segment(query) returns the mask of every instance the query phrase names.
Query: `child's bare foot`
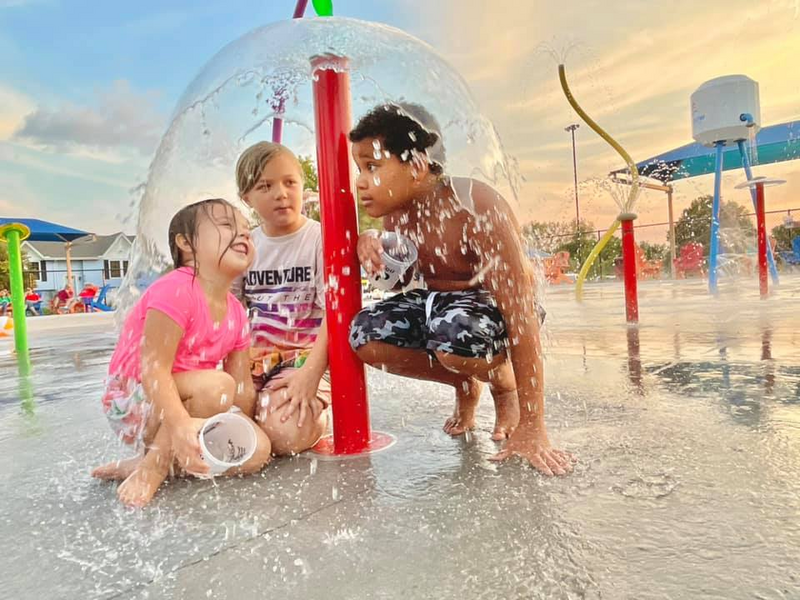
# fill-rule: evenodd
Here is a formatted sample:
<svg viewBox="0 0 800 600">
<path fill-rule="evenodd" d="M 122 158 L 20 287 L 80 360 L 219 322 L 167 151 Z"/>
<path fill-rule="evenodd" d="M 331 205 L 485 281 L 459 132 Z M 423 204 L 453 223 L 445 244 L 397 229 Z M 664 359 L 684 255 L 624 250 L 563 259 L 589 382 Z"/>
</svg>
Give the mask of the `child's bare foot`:
<svg viewBox="0 0 800 600">
<path fill-rule="evenodd" d="M 123 460 L 113 461 L 98 467 L 92 470 L 91 476 L 103 480 L 123 480 L 130 476 L 141 462 L 143 457 L 141 456 L 135 456 Z"/>
<path fill-rule="evenodd" d="M 140 508 L 146 505 L 153 497 L 160 486 L 167 477 L 169 471 L 168 464 L 165 469 L 158 465 L 152 467 L 146 464 L 141 464 L 120 484 L 117 490 L 118 497 L 123 504 L 130 507 Z"/>
<path fill-rule="evenodd" d="M 474 378 L 469 378 L 456 387 L 456 404 L 453 416 L 446 420 L 443 428 L 446 433 L 455 437 L 463 434 L 475 428 L 475 414 L 478 404 L 482 388 L 482 383 Z"/>
<path fill-rule="evenodd" d="M 502 441 L 509 438 L 518 424 L 520 416 L 518 396 L 516 390 L 500 391 L 492 388 L 492 394 L 495 406 L 496 413 L 495 424 L 492 436 L 492 440 L 497 441 Z"/>
</svg>

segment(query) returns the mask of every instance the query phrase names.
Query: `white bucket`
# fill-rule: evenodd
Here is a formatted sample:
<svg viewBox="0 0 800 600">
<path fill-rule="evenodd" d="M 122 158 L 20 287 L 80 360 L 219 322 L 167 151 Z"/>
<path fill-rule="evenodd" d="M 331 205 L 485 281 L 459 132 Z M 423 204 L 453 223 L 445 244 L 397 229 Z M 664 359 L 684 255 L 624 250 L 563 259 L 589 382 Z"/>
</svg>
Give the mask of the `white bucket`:
<svg viewBox="0 0 800 600">
<path fill-rule="evenodd" d="M 199 435 L 199 440 L 204 461 L 209 465 L 209 475 L 219 475 L 234 467 L 240 466 L 252 457 L 257 447 L 257 439 L 256 434 L 251 423 L 241 416 L 234 413 L 221 413 L 210 418 L 205 421 Z"/>
<path fill-rule="evenodd" d="M 409 269 L 414 265 L 418 257 L 417 249 L 413 242 L 404 236 L 391 232 L 383 232 L 380 237 L 384 250 L 382 257 L 384 268 L 382 273 L 377 273 L 369 277 L 370 282 L 375 288 L 385 291 L 393 290 L 404 277 Z"/>
</svg>

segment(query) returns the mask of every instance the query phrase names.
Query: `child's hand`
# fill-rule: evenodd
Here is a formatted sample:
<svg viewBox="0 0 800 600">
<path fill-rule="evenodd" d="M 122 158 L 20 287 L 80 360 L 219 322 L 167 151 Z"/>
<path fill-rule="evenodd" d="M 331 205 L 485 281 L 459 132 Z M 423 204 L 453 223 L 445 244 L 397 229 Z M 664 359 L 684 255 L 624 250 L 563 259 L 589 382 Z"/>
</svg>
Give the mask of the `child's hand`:
<svg viewBox="0 0 800 600">
<path fill-rule="evenodd" d="M 270 397 L 269 412 L 282 411 L 280 419 L 283 424 L 295 413 L 299 409 L 298 427 L 302 427 L 309 415 L 315 420 L 319 417 L 325 407 L 317 398 L 317 394 L 321 377 L 316 375 L 304 366 L 296 371 L 278 379 L 270 381 L 265 388 Z"/>
<path fill-rule="evenodd" d="M 194 419 L 187 416 L 171 428 L 171 441 L 174 458 L 180 468 L 193 475 L 207 475 L 209 471 L 209 466 L 202 458 L 202 453 L 199 442 L 199 431 L 205 420 L 201 419 Z"/>
<path fill-rule="evenodd" d="M 369 275 L 373 275 L 382 271 L 384 267 L 382 256 L 384 249 L 379 237 L 379 233 L 375 230 L 367 230 L 360 235 L 357 244 L 357 255 L 362 266 Z"/>
</svg>

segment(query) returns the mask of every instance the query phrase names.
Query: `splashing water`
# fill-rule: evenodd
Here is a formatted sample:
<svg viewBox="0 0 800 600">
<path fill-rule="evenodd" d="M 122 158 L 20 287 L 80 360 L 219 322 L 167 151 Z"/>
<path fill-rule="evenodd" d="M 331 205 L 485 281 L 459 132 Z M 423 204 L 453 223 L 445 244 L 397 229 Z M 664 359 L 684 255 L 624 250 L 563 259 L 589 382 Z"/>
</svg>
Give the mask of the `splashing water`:
<svg viewBox="0 0 800 600">
<path fill-rule="evenodd" d="M 447 174 L 474 177 L 489 183 L 514 204 L 519 176 L 514 162 L 506 157 L 493 125 L 480 112 L 463 78 L 426 44 L 401 31 L 382 25 L 341 18 L 284 21 L 258 28 L 226 46 L 203 67 L 181 97 L 150 168 L 140 203 L 136 243 L 131 268 L 119 296 L 123 306 L 129 306 L 143 287 L 169 266 L 167 231 L 169 217 L 186 204 L 208 197 L 237 198 L 233 170 L 239 154 L 248 146 L 271 136 L 272 118 L 280 113 L 284 123 L 284 143 L 300 155 L 315 155 L 314 119 L 310 58 L 333 53 L 349 58 L 353 121 L 378 104 L 393 101 L 414 102 L 424 106 L 438 120 L 447 154 Z"/>
<path fill-rule="evenodd" d="M 759 161 L 758 154 L 757 133 L 755 127 L 750 127 L 748 130 L 748 138 L 747 151 L 749 155 L 751 166 L 757 165 Z"/>
</svg>

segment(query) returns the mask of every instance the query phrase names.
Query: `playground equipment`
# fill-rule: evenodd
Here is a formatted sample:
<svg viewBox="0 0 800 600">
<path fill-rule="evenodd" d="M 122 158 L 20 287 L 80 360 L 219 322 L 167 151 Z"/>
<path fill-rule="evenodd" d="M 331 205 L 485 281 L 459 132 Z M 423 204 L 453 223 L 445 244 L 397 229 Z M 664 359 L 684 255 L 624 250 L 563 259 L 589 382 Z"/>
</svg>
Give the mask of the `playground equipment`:
<svg viewBox="0 0 800 600">
<path fill-rule="evenodd" d="M 348 133 L 351 128 L 350 92 L 348 62 L 343 56 L 326 55 L 312 58 L 313 82 L 321 213 L 326 287 L 326 321 L 328 329 L 333 421 L 333 444 L 323 443 L 316 451 L 328 454 L 353 454 L 385 448 L 394 440 L 385 434 L 371 434 L 364 366 L 349 346 L 349 326 L 361 307 L 360 265 L 357 256 L 358 223 Z"/>
<path fill-rule="evenodd" d="M 89 233 L 36 219 L 1 219 L 0 224 L 0 242 L 8 244 L 9 258 L 9 268 L 14 328 L 15 348 L 20 373 L 25 379 L 30 371 L 30 362 L 28 346 L 21 252 L 21 242 L 29 238 L 34 241 L 56 241 L 68 243 Z"/>
<path fill-rule="evenodd" d="M 29 368 L 29 360 L 23 280 L 21 250 L 21 242 L 30 235 L 30 229 L 22 223 L 8 223 L 0 226 L 0 241 L 5 242 L 8 246 L 10 285 L 11 289 L 13 316 L 13 330 L 15 342 L 15 349 L 18 358 L 21 374 L 26 375 Z"/>
<path fill-rule="evenodd" d="M 0 316 L 0 338 L 8 337 L 13 335 L 14 331 L 14 327 L 13 318 L 5 316 Z"/>
<path fill-rule="evenodd" d="M 100 290 L 91 296 L 80 294 L 79 302 L 74 303 L 71 312 L 93 312 L 97 311 L 108 312 L 115 310 L 107 303 L 106 297 L 108 292 L 111 287 L 109 284 L 105 284 Z"/>
<path fill-rule="evenodd" d="M 782 252 L 781 255 L 782 260 L 788 265 L 795 266 L 800 265 L 800 236 L 798 236 L 793 238 L 792 243 L 792 252 Z"/>
<path fill-rule="evenodd" d="M 172 214 L 202 194 L 236 198 L 233 166 L 241 152 L 256 141 L 272 138 L 275 117 L 282 119 L 282 140 L 302 157 L 318 152 L 324 267 L 329 307 L 338 307 L 327 314 L 333 359 L 332 370 L 334 429 L 347 438 L 375 440 L 376 432 L 367 432 L 368 412 L 359 376 L 337 375 L 342 364 L 354 359 L 346 338 L 349 322 L 360 296 L 359 270 L 351 255 L 358 236 L 347 133 L 350 127 L 350 113 L 354 119 L 381 103 L 393 100 L 422 104 L 439 121 L 447 156 L 447 172 L 454 177 L 472 176 L 491 185 L 514 204 L 514 164 L 506 162 L 495 128 L 481 113 L 462 77 L 426 44 L 401 31 L 383 25 L 340 17 L 309 19 L 289 19 L 257 28 L 229 44 L 202 66 L 176 106 L 171 121 L 154 158 L 140 199 L 136 245 L 129 272 L 115 300 L 122 310 L 139 296 L 134 283 L 163 270 L 169 252 L 166 215 Z M 351 425 L 356 433 L 351 436 L 339 419 L 355 406 L 364 412 Z M 287 94 L 282 113 L 275 108 L 275 94 Z M 341 449 L 339 434 L 331 441 L 337 453 L 357 451 L 351 448 Z M 344 246 L 330 246 L 331 234 Z M 468 194 L 463 199 L 465 208 L 470 209 Z M 363 369 L 357 361 L 352 368 Z"/>
<path fill-rule="evenodd" d="M 764 299 L 768 296 L 768 285 L 767 262 L 768 256 L 771 256 L 771 248 L 767 241 L 767 236 L 765 218 L 765 208 L 764 187 L 785 184 L 785 180 L 772 178 L 756 177 L 737 185 L 736 189 L 749 188 L 752 192 L 755 187 L 756 199 L 757 235 L 759 274 L 759 281 L 761 298 Z"/>
<path fill-rule="evenodd" d="M 705 266 L 704 251 L 703 244 L 692 242 L 681 247 L 679 255 L 674 262 L 676 276 L 679 278 L 685 278 L 690 275 L 705 275 Z"/>
<path fill-rule="evenodd" d="M 583 284 L 588 273 L 595 260 L 619 227 L 622 226 L 622 247 L 625 294 L 626 319 L 630 323 L 638 323 L 638 299 L 635 244 L 633 222 L 637 216 L 632 210 L 639 193 L 639 176 L 637 167 L 629 154 L 582 109 L 573 96 L 567 83 L 564 64 L 560 64 L 558 68 L 560 83 L 568 102 L 584 121 L 603 139 L 617 151 L 627 164 L 630 174 L 630 188 L 627 200 L 623 205 L 621 213 L 594 247 L 587 258 L 579 273 L 576 285 L 576 294 L 578 301 L 582 299 Z"/>
<path fill-rule="evenodd" d="M 763 185 L 777 185 L 778 181 L 762 182 L 760 187 L 753 177 L 750 159 L 744 143 L 750 138 L 754 139 L 761 127 L 760 103 L 758 83 L 743 75 L 731 75 L 712 79 L 702 84 L 691 96 L 691 106 L 693 137 L 699 143 L 715 149 L 714 189 L 708 271 L 710 293 L 715 294 L 718 290 L 718 283 L 721 175 L 723 167 L 723 152 L 726 145 L 736 143 L 741 157 L 742 165 L 748 181 L 743 187 L 749 187 L 759 223 L 764 219 Z M 766 233 L 762 245 L 759 233 L 759 263 L 761 263 L 761 250 L 764 249 L 764 264 L 769 263 L 774 281 L 779 282 L 771 248 L 766 243 Z M 762 283 L 762 297 L 766 293 Z M 759 232 L 764 226 L 760 223 Z"/>
</svg>

